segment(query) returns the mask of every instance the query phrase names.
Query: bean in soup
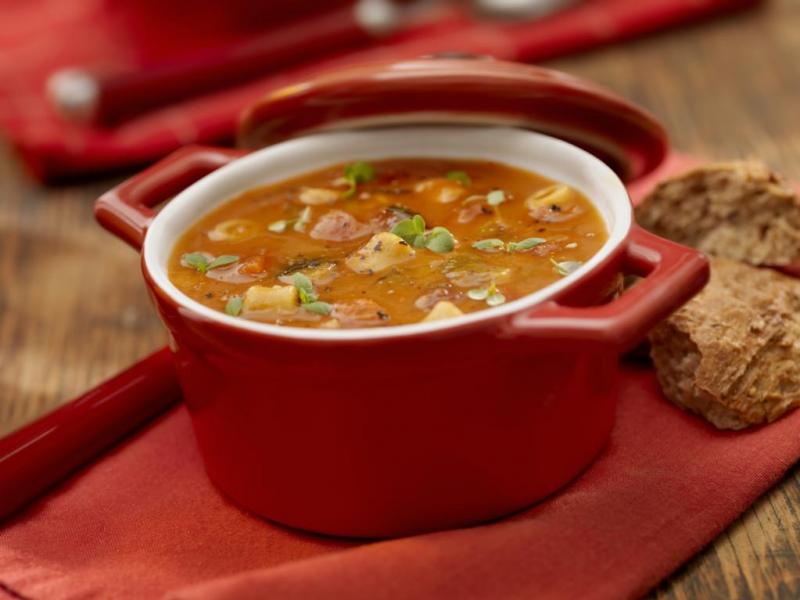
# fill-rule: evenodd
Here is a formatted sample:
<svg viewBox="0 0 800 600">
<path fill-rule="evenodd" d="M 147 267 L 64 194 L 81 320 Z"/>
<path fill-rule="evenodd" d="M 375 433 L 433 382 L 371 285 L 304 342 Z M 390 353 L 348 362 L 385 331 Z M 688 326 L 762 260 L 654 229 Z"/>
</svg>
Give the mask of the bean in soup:
<svg viewBox="0 0 800 600">
<path fill-rule="evenodd" d="M 299 327 L 346 328 L 398 325 L 451 318 L 513 301 L 559 280 L 594 255 L 608 238 L 604 222 L 592 204 L 578 190 L 527 171 L 488 161 L 426 159 L 392 159 L 339 165 L 245 192 L 204 216 L 179 238 L 169 262 L 169 278 L 182 292 L 202 304 L 237 317 Z"/>
</svg>

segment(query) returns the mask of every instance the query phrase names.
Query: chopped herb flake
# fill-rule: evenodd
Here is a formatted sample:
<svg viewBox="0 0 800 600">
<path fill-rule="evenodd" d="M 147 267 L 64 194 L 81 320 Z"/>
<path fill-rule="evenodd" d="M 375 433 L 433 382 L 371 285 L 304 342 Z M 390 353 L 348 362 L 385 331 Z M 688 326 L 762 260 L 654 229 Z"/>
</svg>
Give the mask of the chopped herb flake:
<svg viewBox="0 0 800 600">
<path fill-rule="evenodd" d="M 583 262 L 579 261 L 562 261 L 560 262 L 551 257 L 550 259 L 556 270 L 560 275 L 565 276 L 570 274 L 582 266 Z"/>
<path fill-rule="evenodd" d="M 467 295 L 470 299 L 478 301 L 484 301 L 491 307 L 497 306 L 506 302 L 505 296 L 499 291 L 493 282 L 488 288 L 471 289 L 467 293 Z"/>
<path fill-rule="evenodd" d="M 344 172 L 344 178 L 350 187 L 342 194 L 343 199 L 351 197 L 355 194 L 359 184 L 368 182 L 373 180 L 375 176 L 375 171 L 373 166 L 366 162 L 360 161 L 346 165 Z"/>
<path fill-rule="evenodd" d="M 391 229 L 391 233 L 395 234 L 414 247 L 424 247 L 425 221 L 421 215 L 415 215 L 414 217 L 400 221 Z"/>
<path fill-rule="evenodd" d="M 311 207 L 305 207 L 301 213 L 294 223 L 293 227 L 294 231 L 299 232 L 303 232 L 306 226 L 310 221 L 312 213 Z"/>
<path fill-rule="evenodd" d="M 239 256 L 227 255 L 222 255 L 209 261 L 205 254 L 198 252 L 194 252 L 182 255 L 182 262 L 189 267 L 194 269 L 201 274 L 206 274 L 209 270 L 234 263 L 239 260 Z"/>
<path fill-rule="evenodd" d="M 451 171 L 446 174 L 446 178 L 449 180 L 455 181 L 462 185 L 462 186 L 467 187 L 471 185 L 471 178 L 466 172 L 462 171 Z"/>
<path fill-rule="evenodd" d="M 237 316 L 241 313 L 243 302 L 243 296 L 230 296 L 225 306 L 225 313 L 232 316 Z"/>
<path fill-rule="evenodd" d="M 297 289 L 302 289 L 310 293 L 313 291 L 313 284 L 307 276 L 300 272 L 296 272 L 293 277 L 294 284 Z"/>
<path fill-rule="evenodd" d="M 455 240 L 451 233 L 445 227 L 436 227 L 425 237 L 425 247 L 430 250 L 437 253 L 447 253 L 452 251 L 455 246 Z"/>
<path fill-rule="evenodd" d="M 418 248 L 426 248 L 437 253 L 446 253 L 452 251 L 455 246 L 455 240 L 451 233 L 445 227 L 435 227 L 429 232 L 425 233 L 425 223 L 424 218 L 420 215 L 415 215 L 414 217 L 400 221 L 391 229 L 391 233 L 400 237 L 411 246 Z"/>
<path fill-rule="evenodd" d="M 302 308 L 316 314 L 323 315 L 327 315 L 331 313 L 332 309 L 332 305 L 325 302 L 319 301 L 313 301 L 315 302 L 303 303 Z"/>
<path fill-rule="evenodd" d="M 546 240 L 542 238 L 534 237 L 530 237 L 532 238 L 527 238 L 519 242 L 508 242 L 507 248 L 509 252 L 521 251 L 525 251 L 531 249 L 540 244 L 545 242 Z"/>
<path fill-rule="evenodd" d="M 502 240 L 495 238 L 490 238 L 477 241 L 472 244 L 472 247 L 479 250 L 488 251 L 501 251 L 505 248 L 505 244 Z"/>
<path fill-rule="evenodd" d="M 513 241 L 506 243 L 499 239 L 495 238 L 484 239 L 473 243 L 472 246 L 477 249 L 488 252 L 496 252 L 506 250 L 509 252 L 515 252 L 528 250 L 546 241 L 542 238 L 531 237 L 518 242 Z"/>
<path fill-rule="evenodd" d="M 296 272 L 293 277 L 293 282 L 294 286 L 297 290 L 300 303 L 302 308 L 316 314 L 327 315 L 332 311 L 332 306 L 327 303 L 319 301 L 312 282 L 307 276 L 300 272 Z"/>
<path fill-rule="evenodd" d="M 205 255 L 199 252 L 195 252 L 182 255 L 182 262 L 186 264 L 189 268 L 194 268 L 198 273 L 205 274 L 208 268 L 208 260 Z"/>
<path fill-rule="evenodd" d="M 498 291 L 489 295 L 486 300 L 487 305 L 492 307 L 500 305 L 506 302 L 506 299 L 504 295 Z"/>
<path fill-rule="evenodd" d="M 207 266 L 207 270 L 209 270 L 224 266 L 229 265 L 238 261 L 240 257 L 232 255 L 221 255 L 210 262 Z"/>
</svg>

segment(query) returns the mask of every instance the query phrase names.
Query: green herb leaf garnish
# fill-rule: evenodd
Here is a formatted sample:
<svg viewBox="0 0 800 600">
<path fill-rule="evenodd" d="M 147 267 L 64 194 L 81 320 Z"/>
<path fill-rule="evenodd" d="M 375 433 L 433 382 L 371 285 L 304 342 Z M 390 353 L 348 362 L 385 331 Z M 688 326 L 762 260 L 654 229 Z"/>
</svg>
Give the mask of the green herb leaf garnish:
<svg viewBox="0 0 800 600">
<path fill-rule="evenodd" d="M 194 252 L 182 255 L 182 261 L 188 266 L 194 269 L 201 274 L 206 274 L 209 270 L 234 263 L 239 260 L 239 256 L 227 255 L 222 255 L 210 261 L 205 255 L 199 252 Z"/>
<path fill-rule="evenodd" d="M 332 310 L 332 305 L 325 302 L 319 301 L 312 282 L 307 276 L 300 272 L 296 272 L 293 277 L 293 285 L 297 289 L 298 295 L 302 308 L 316 314 L 323 315 L 328 315 Z"/>
<path fill-rule="evenodd" d="M 503 190 L 493 190 L 487 194 L 487 201 L 490 206 L 497 206 L 505 202 L 506 198 L 505 194 Z"/>
<path fill-rule="evenodd" d="M 489 238 L 474 242 L 471 247 L 485 251 L 501 251 L 505 248 L 505 244 L 502 240 L 495 238 Z"/>
<path fill-rule="evenodd" d="M 207 272 L 209 262 L 206 256 L 199 252 L 195 252 L 182 255 L 181 259 L 188 267 L 193 268 L 199 273 L 204 274 Z"/>
<path fill-rule="evenodd" d="M 484 301 L 491 307 L 497 306 L 506 302 L 505 296 L 499 291 L 493 282 L 488 288 L 484 288 L 472 289 L 467 292 L 467 295 L 470 299 L 478 301 Z"/>
<path fill-rule="evenodd" d="M 347 198 L 352 197 L 355 193 L 359 184 L 368 182 L 373 180 L 375 176 L 375 171 L 373 166 L 366 162 L 360 161 L 346 165 L 344 172 L 344 179 L 348 182 L 349 188 L 341 194 L 343 198 Z"/>
<path fill-rule="evenodd" d="M 332 305 L 325 302 L 319 301 L 314 301 L 316 302 L 303 303 L 302 308 L 316 314 L 323 315 L 328 315 L 332 310 Z"/>
<path fill-rule="evenodd" d="M 532 238 L 527 238 L 519 242 L 510 242 L 506 245 L 509 252 L 522 251 L 528 250 L 533 248 L 538 245 L 545 242 L 546 240 L 542 238 L 534 237 L 530 237 Z"/>
<path fill-rule="evenodd" d="M 567 276 L 582 266 L 583 262 L 579 261 L 562 261 L 560 262 L 551 257 L 550 260 L 556 269 L 559 274 L 563 276 Z"/>
<path fill-rule="evenodd" d="M 236 262 L 239 260 L 239 256 L 229 255 L 221 255 L 213 260 L 207 264 L 207 270 L 209 270 L 228 265 Z"/>
<path fill-rule="evenodd" d="M 437 253 L 447 253 L 452 251 L 455 246 L 455 240 L 451 233 L 445 227 L 434 227 L 432 231 L 425 237 L 425 247 L 430 250 Z"/>
<path fill-rule="evenodd" d="M 471 184 L 471 178 L 466 172 L 457 170 L 458 171 L 451 171 L 446 174 L 446 178 L 457 182 L 465 187 L 469 187 Z"/>
<path fill-rule="evenodd" d="M 237 316 L 241 313 L 243 302 L 243 296 L 230 296 L 225 306 L 225 313 L 232 316 Z"/>
<path fill-rule="evenodd" d="M 410 245 L 417 248 L 426 248 L 437 253 L 446 253 L 452 251 L 455 246 L 455 239 L 449 231 L 443 227 L 434 227 L 430 232 L 426 233 L 425 228 L 426 225 L 424 219 L 421 215 L 415 215 L 414 217 L 400 221 L 391 229 L 391 233 L 400 237 Z"/>
<path fill-rule="evenodd" d="M 275 233 L 283 233 L 286 229 L 290 222 L 286 220 L 280 220 L 270 224 L 268 227 L 268 230 Z"/>
<path fill-rule="evenodd" d="M 302 273 L 298 272 L 293 275 L 293 285 L 297 290 L 300 301 L 303 305 L 315 302 L 317 299 L 314 289 L 313 284 L 309 278 Z"/>
<path fill-rule="evenodd" d="M 506 299 L 504 295 L 498 291 L 493 292 L 495 293 L 490 293 L 486 300 L 487 305 L 491 307 L 497 306 L 502 304 L 506 302 Z"/>
<path fill-rule="evenodd" d="M 411 245 L 415 247 L 424 247 L 425 221 L 421 215 L 415 215 L 411 218 L 405 219 L 399 222 L 391 229 L 391 233 L 398 236 Z"/>
</svg>

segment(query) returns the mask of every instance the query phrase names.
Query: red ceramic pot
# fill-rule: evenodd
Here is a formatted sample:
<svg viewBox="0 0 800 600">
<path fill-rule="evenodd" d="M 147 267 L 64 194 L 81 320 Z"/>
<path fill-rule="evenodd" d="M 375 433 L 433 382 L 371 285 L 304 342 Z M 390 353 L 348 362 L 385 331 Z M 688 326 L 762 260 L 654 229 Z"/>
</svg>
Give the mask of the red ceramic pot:
<svg viewBox="0 0 800 600">
<path fill-rule="evenodd" d="M 338 74 L 275 94 L 247 114 L 243 139 L 271 142 L 315 129 L 322 131 L 249 152 L 197 147 L 184 148 L 100 198 L 96 213 L 102 225 L 142 251 L 142 269 L 151 294 L 170 335 L 179 378 L 209 476 L 228 497 L 251 511 L 288 525 L 329 534 L 370 537 L 393 536 L 482 522 L 520 509 L 564 486 L 587 466 L 606 443 L 613 424 L 617 392 L 619 355 L 640 341 L 648 330 L 703 287 L 708 264 L 697 252 L 650 235 L 632 225 L 630 203 L 620 176 L 595 156 L 565 141 L 516 126 L 534 121 L 602 154 L 624 175 L 641 175 L 656 166 L 666 147 L 662 131 L 648 115 L 620 100 L 556 72 L 487 61 L 449 60 L 374 66 Z M 282 327 L 235 318 L 207 308 L 183 295 L 166 277 L 166 262 L 177 236 L 199 216 L 238 192 L 338 162 L 402 156 L 491 159 L 532 170 L 579 188 L 595 203 L 609 229 L 609 240 L 592 260 L 559 282 L 519 300 L 453 320 L 373 329 L 323 330 Z M 637 273 L 645 279 L 618 298 L 599 305 L 621 273 Z M 360 131 L 331 131 L 337 114 L 350 126 L 370 126 Z M 447 77 L 461 104 L 441 101 Z M 174 194 L 156 217 L 151 208 Z M 396 125 L 424 121 L 438 125 Z"/>
</svg>

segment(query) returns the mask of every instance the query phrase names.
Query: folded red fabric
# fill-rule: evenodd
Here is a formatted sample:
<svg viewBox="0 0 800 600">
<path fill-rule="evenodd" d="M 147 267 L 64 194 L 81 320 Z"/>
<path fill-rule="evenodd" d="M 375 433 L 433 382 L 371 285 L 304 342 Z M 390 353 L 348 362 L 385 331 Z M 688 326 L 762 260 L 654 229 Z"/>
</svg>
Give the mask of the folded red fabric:
<svg viewBox="0 0 800 600">
<path fill-rule="evenodd" d="M 162 597 L 211 600 L 261 598 L 629 598 L 643 594 L 714 537 L 787 470 L 800 455 L 800 411 L 766 427 L 738 433 L 718 431 L 661 399 L 653 373 L 646 365 L 626 365 L 617 422 L 611 442 L 598 461 L 568 488 L 525 512 L 496 523 L 473 528 L 373 543 L 322 537 L 282 528 L 236 509 L 211 487 L 203 472 L 185 408 L 177 408 L 27 510 L 0 532 L 0 596 L 53 599 Z"/>
<path fill-rule="evenodd" d="M 125 4 L 90 0 L 28 0 L 5 5 L 0 23 L 0 125 L 37 177 L 48 180 L 100 172 L 152 161 L 185 143 L 218 141 L 232 138 L 238 113 L 261 94 L 325 69 L 371 59 L 406 58 L 447 51 L 482 53 L 513 60 L 538 60 L 626 38 L 709 15 L 757 4 L 760 0 L 584 0 L 573 8 L 540 21 L 499 24 L 475 21 L 457 11 L 435 26 L 421 26 L 369 47 L 293 67 L 241 86 L 199 97 L 144 114 L 112 128 L 82 127 L 63 122 L 44 99 L 45 78 L 57 68 L 79 65 L 119 65 L 140 64 L 156 54 L 188 40 L 176 36 L 176 27 L 158 27 L 158 10 L 164 10 L 164 21 L 173 22 L 173 12 L 182 10 L 183 4 L 148 2 L 156 13 L 143 20 L 140 13 L 119 10 Z M 214 18 L 220 7 L 197 9 L 190 31 L 209 39 L 229 39 L 247 18 L 248 0 L 235 0 L 237 18 Z M 270 17 L 269 9 L 257 11 L 261 21 Z"/>
</svg>

